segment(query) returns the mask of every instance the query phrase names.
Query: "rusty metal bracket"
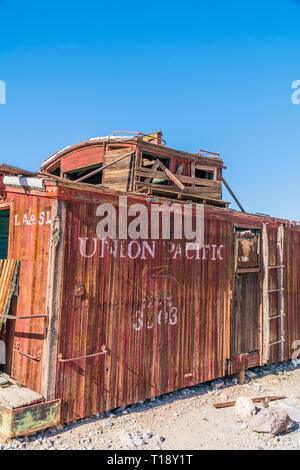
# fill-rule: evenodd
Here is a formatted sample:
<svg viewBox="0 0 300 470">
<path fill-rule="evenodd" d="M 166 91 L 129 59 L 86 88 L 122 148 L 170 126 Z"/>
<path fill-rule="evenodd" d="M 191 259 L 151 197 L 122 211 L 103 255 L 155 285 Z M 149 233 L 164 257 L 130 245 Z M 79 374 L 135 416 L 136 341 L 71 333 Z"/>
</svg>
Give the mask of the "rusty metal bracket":
<svg viewBox="0 0 300 470">
<path fill-rule="evenodd" d="M 59 352 L 58 357 L 59 362 L 65 363 L 67 362 L 76 361 L 82 359 L 93 357 L 106 354 L 108 353 L 107 347 L 104 345 L 103 345 L 100 352 L 98 352 L 93 354 L 77 357 L 68 359 L 64 359 L 63 356 L 64 355 L 60 353 Z"/>
</svg>

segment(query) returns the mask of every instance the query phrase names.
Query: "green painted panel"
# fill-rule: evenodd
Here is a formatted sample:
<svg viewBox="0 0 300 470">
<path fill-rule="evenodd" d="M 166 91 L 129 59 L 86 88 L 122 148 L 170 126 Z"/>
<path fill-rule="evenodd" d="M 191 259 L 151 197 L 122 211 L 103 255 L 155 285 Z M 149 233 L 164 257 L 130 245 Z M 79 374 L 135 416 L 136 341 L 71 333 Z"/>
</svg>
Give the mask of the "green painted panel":
<svg viewBox="0 0 300 470">
<path fill-rule="evenodd" d="M 8 244 L 9 230 L 9 215 L 10 211 L 8 209 L 6 210 L 0 210 L 0 259 L 7 259 Z"/>
<path fill-rule="evenodd" d="M 23 435 L 53 426 L 57 425 L 60 421 L 60 400 L 53 400 L 55 401 L 41 403 L 23 408 L 13 410 L 13 427 L 12 432 L 14 436 L 19 436 Z"/>
</svg>

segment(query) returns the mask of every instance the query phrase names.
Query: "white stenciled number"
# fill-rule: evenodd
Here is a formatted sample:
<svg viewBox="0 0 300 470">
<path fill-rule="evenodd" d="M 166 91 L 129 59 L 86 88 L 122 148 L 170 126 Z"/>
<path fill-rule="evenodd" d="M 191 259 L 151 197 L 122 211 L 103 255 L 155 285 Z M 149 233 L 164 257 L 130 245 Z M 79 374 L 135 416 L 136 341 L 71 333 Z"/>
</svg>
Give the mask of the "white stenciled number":
<svg viewBox="0 0 300 470">
<path fill-rule="evenodd" d="M 172 307 L 170 314 L 170 319 L 169 321 L 170 325 L 173 325 L 177 324 L 177 307 Z"/>
<path fill-rule="evenodd" d="M 136 323 L 133 324 L 133 328 L 137 331 L 140 331 L 143 327 L 143 312 L 141 311 L 137 311 L 136 314 Z"/>
<path fill-rule="evenodd" d="M 164 313 L 160 310 L 158 314 L 158 324 L 161 325 L 162 317 L 162 313 Z M 168 320 L 168 312 L 165 312 L 164 315 L 164 324 L 167 324 Z"/>
<path fill-rule="evenodd" d="M 147 320 L 147 329 L 152 329 L 153 327 L 153 321 L 152 316 L 151 318 Z"/>
</svg>

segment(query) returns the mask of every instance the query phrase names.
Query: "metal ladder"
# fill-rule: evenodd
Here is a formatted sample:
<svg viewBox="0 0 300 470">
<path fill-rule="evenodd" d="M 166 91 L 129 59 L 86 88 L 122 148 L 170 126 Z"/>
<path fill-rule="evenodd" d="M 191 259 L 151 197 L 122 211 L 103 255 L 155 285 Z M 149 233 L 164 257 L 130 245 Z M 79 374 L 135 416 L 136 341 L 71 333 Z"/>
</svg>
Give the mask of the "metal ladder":
<svg viewBox="0 0 300 470">
<path fill-rule="evenodd" d="M 269 295 L 277 293 L 277 315 L 269 317 L 270 322 L 271 321 L 278 318 L 278 324 L 279 340 L 269 343 L 269 348 L 274 345 L 280 344 L 280 360 L 282 361 L 284 357 L 284 344 L 285 340 L 284 331 L 284 294 L 283 296 L 284 288 L 284 279 L 283 250 L 284 230 L 283 225 L 279 225 L 278 230 L 276 244 L 276 258 L 277 264 L 274 266 L 268 266 L 268 271 L 275 269 L 277 270 L 277 285 L 276 289 L 269 289 L 268 292 Z"/>
</svg>

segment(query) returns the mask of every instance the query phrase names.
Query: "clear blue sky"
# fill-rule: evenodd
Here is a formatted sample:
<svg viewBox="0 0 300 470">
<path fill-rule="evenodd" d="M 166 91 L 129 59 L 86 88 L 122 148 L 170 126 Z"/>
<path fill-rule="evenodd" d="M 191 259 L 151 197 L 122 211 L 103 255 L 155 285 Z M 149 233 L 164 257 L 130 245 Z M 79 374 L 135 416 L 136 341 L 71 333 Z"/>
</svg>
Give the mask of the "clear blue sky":
<svg viewBox="0 0 300 470">
<path fill-rule="evenodd" d="M 0 79 L 7 83 L 7 105 L 0 105 L 0 161 L 30 169 L 38 169 L 42 160 L 59 149 L 90 137 L 109 134 L 114 130 L 140 130 L 146 132 L 162 130 L 169 146 L 193 152 L 201 148 L 221 153 L 227 167 L 224 175 L 248 212 L 261 212 L 300 221 L 299 186 L 300 162 L 300 105 L 292 105 L 292 81 L 300 79 L 300 2 L 295 0 L 209 1 L 112 1 L 48 1 L 0 0 Z M 230 198 L 225 189 L 224 199 Z"/>
</svg>

